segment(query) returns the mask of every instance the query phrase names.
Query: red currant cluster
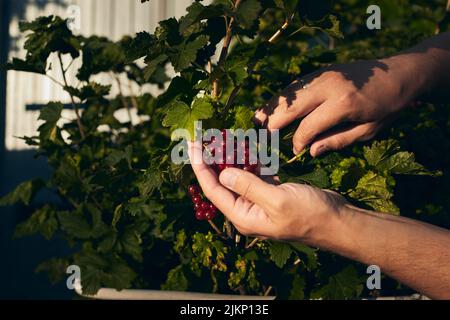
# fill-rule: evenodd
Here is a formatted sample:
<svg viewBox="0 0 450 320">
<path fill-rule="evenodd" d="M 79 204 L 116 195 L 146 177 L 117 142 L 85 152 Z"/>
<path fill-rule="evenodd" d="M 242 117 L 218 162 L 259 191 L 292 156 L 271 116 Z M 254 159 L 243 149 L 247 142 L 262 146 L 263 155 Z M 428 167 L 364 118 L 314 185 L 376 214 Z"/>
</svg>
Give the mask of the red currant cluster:
<svg viewBox="0 0 450 320">
<path fill-rule="evenodd" d="M 199 185 L 190 185 L 188 190 L 194 205 L 195 215 L 198 220 L 210 220 L 214 219 L 217 215 L 217 208 L 213 204 L 209 202 L 204 200 L 202 196 L 202 191 Z"/>
<path fill-rule="evenodd" d="M 248 141 L 242 142 L 240 146 L 243 150 L 243 158 L 238 161 L 238 147 L 237 142 L 233 139 L 234 143 L 233 154 L 227 154 L 227 131 L 222 129 L 221 133 L 222 139 L 221 144 L 217 147 L 215 138 L 213 137 L 210 144 L 206 146 L 210 151 L 211 155 L 217 159 L 218 157 L 218 161 L 216 161 L 211 165 L 215 171 L 219 173 L 227 168 L 237 168 L 245 170 L 254 173 L 256 173 L 258 167 L 257 164 L 250 164 L 250 150 Z M 212 146 L 212 149 L 209 148 Z"/>
<path fill-rule="evenodd" d="M 233 138 L 234 144 L 233 153 L 228 155 L 227 154 L 227 133 L 226 129 L 221 131 L 222 140 L 219 146 L 216 143 L 216 139 L 212 138 L 209 144 L 204 144 L 202 149 L 207 149 L 212 157 L 216 160 L 210 165 L 218 174 L 227 168 L 239 168 L 248 171 L 252 173 L 256 173 L 259 165 L 250 163 L 250 150 L 248 141 L 243 142 L 240 147 L 243 148 L 243 160 L 242 158 L 238 165 L 238 158 L 237 143 Z M 198 220 L 207 220 L 209 221 L 215 218 L 217 214 L 217 208 L 211 203 L 203 199 L 201 188 L 197 185 L 189 185 L 189 191 L 195 210 L 195 215 Z"/>
</svg>

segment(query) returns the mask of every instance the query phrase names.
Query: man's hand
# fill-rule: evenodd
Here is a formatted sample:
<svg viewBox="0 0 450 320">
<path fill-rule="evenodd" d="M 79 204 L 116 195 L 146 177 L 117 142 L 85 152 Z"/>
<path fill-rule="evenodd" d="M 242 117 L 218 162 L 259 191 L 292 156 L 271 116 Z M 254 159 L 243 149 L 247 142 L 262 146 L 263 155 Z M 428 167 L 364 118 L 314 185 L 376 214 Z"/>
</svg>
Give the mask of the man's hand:
<svg viewBox="0 0 450 320">
<path fill-rule="evenodd" d="M 294 153 L 296 154 L 303 150 L 307 145 L 311 145 L 311 156 L 317 156 L 326 151 L 340 149 L 357 141 L 367 140 L 373 137 L 380 128 L 395 114 L 420 94 L 425 82 L 424 78 L 425 74 L 419 72 L 414 58 L 406 55 L 382 60 L 362 61 L 345 65 L 333 66 L 294 82 L 283 91 L 281 95 L 270 100 L 266 106 L 256 112 L 255 117 L 257 121 L 264 125 L 270 130 L 282 128 L 297 119 L 303 118 L 293 138 Z M 306 82 L 307 87 L 303 88 Z"/>
<path fill-rule="evenodd" d="M 332 224 L 339 219 L 340 212 L 347 203 L 343 198 L 336 193 L 328 190 L 322 190 L 305 185 L 289 183 L 285 184 L 278 184 L 275 178 L 271 177 L 268 182 L 247 171 L 231 168 L 224 170 L 219 176 L 201 160 L 202 154 L 201 144 L 191 144 L 189 156 L 197 161 L 192 161 L 192 167 L 206 196 L 234 225 L 241 234 L 262 238 L 269 238 L 290 241 L 299 241 L 316 245 L 319 237 L 328 232 L 333 228 Z"/>
</svg>

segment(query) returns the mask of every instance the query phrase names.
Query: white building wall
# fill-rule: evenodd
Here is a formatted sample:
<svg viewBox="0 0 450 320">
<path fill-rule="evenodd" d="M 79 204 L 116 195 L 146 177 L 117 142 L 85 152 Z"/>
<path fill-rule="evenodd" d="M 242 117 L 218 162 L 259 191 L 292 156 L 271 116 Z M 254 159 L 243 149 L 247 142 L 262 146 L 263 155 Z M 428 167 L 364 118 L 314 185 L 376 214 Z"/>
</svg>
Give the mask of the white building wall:
<svg viewBox="0 0 450 320">
<path fill-rule="evenodd" d="M 86 36 L 95 34 L 117 40 L 125 35 L 129 35 L 142 31 L 153 31 L 160 20 L 174 16 L 178 18 L 185 13 L 185 9 L 193 0 L 153 0 L 143 4 L 138 0 L 13 0 L 11 4 L 12 18 L 9 29 L 11 41 L 11 50 L 8 58 L 19 57 L 24 59 L 25 53 L 22 49 L 25 39 L 18 29 L 19 17 L 15 14 L 19 9 L 24 8 L 23 19 L 29 21 L 44 15 L 58 15 L 62 17 L 68 17 L 68 7 L 73 4 L 80 8 L 80 33 Z M 62 101 L 66 104 L 70 102 L 68 95 L 56 84 L 46 77 L 22 72 L 9 71 L 7 75 L 6 126 L 5 144 L 7 150 L 20 150 L 29 148 L 19 137 L 36 135 L 40 123 L 37 119 L 40 111 L 26 111 L 26 105 L 39 104 L 45 104 L 51 101 Z M 57 61 L 53 58 L 52 64 L 54 67 L 51 75 L 62 82 Z M 69 83 L 77 83 L 75 76 L 78 65 L 74 64 L 70 70 Z M 103 75 L 93 80 L 103 83 L 112 83 L 108 76 Z M 74 117 L 73 110 L 63 110 L 63 118 L 70 119 Z M 148 91 L 157 94 L 157 89 L 149 86 Z M 113 86 L 112 94 L 117 94 L 117 88 Z M 128 86 L 125 85 L 123 89 L 126 95 Z M 118 118 L 124 118 L 119 113 Z"/>
</svg>

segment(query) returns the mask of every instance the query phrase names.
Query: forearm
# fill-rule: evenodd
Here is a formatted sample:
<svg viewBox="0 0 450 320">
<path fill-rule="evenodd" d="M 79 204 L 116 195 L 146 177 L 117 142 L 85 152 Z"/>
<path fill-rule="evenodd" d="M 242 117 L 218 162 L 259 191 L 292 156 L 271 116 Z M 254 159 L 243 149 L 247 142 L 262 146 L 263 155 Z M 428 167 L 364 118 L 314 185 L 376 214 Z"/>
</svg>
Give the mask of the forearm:
<svg viewBox="0 0 450 320">
<path fill-rule="evenodd" d="M 328 236 L 318 240 L 321 247 L 368 265 L 378 265 L 384 273 L 412 288 L 432 298 L 450 298 L 450 231 L 406 218 L 368 211 L 348 206 L 329 227 Z"/>
<path fill-rule="evenodd" d="M 393 76 L 400 82 L 404 84 L 405 91 L 410 91 L 412 94 L 405 93 L 413 98 L 421 96 L 426 99 L 437 100 L 448 102 L 450 98 L 450 31 L 433 37 L 426 40 L 414 47 L 391 57 L 382 60 L 392 71 Z"/>
</svg>

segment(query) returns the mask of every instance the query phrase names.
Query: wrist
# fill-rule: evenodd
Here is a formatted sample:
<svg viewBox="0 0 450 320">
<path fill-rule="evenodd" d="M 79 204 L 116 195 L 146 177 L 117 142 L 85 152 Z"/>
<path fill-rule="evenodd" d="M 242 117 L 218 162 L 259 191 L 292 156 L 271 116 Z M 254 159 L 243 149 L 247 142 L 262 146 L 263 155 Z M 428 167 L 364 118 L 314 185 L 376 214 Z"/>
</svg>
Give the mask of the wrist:
<svg viewBox="0 0 450 320">
<path fill-rule="evenodd" d="M 404 53 L 381 60 L 383 63 L 387 65 L 388 71 L 391 75 L 391 79 L 400 87 L 398 88 L 400 103 L 405 106 L 430 90 L 434 84 L 433 76 L 435 67 L 433 61 L 427 58 L 425 54 L 419 53 Z"/>
<path fill-rule="evenodd" d="M 366 210 L 359 209 L 349 204 L 345 204 L 319 226 L 316 229 L 313 235 L 310 245 L 316 246 L 322 249 L 327 250 L 345 257 L 361 262 L 367 259 L 361 256 L 361 251 L 360 246 L 362 245 L 360 236 L 361 234 L 367 226 L 364 220 Z"/>
</svg>

